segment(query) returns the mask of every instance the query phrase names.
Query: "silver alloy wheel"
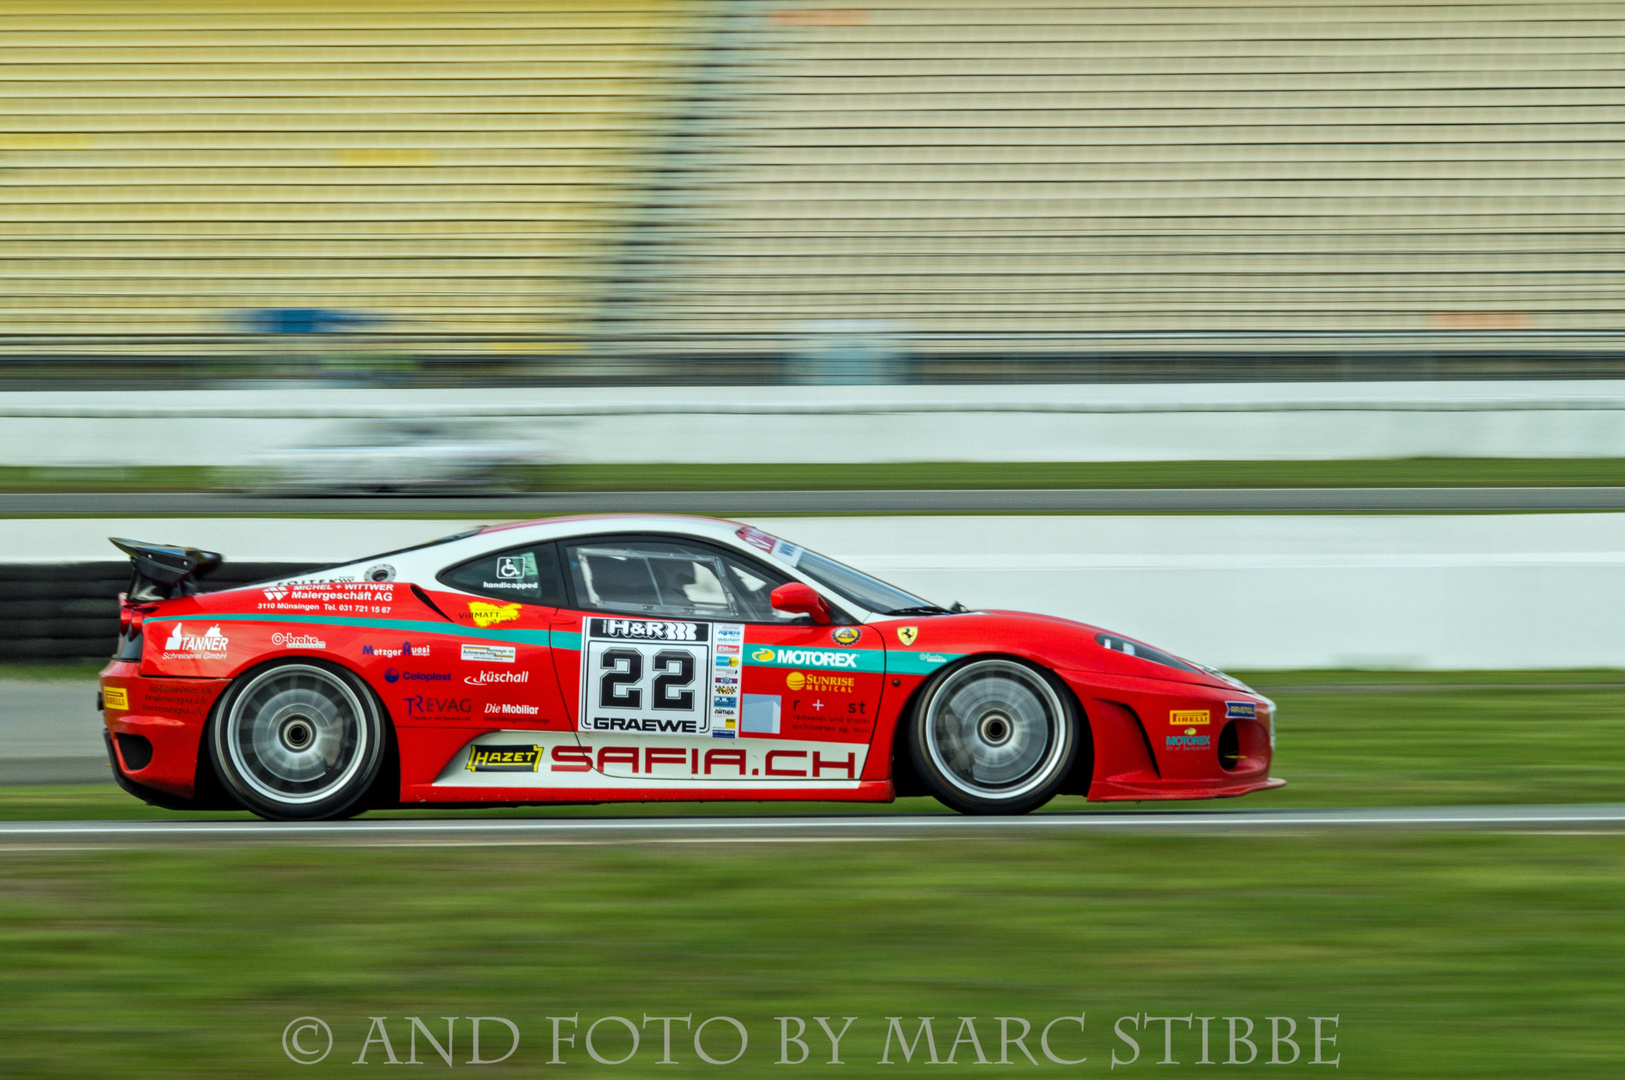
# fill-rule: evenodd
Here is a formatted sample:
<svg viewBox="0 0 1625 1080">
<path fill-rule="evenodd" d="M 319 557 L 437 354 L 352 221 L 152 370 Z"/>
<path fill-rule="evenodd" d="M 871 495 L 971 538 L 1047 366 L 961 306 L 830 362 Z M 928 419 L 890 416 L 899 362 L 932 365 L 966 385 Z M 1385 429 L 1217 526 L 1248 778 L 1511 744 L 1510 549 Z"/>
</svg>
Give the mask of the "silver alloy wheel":
<svg viewBox="0 0 1625 1080">
<path fill-rule="evenodd" d="M 1042 677 L 1024 665 L 1004 660 L 988 659 L 969 664 L 952 673 L 932 695 L 923 724 L 924 745 L 940 776 L 968 795 L 1005 801 L 1016 799 L 1050 781 L 1068 746 L 1063 728 L 1065 711 L 1054 689 Z"/>
<path fill-rule="evenodd" d="M 308 805 L 333 796 L 354 778 L 369 756 L 371 736 L 361 701 L 346 682 L 323 667 L 288 663 L 268 669 L 250 681 L 235 698 L 224 721 L 223 742 L 234 771 L 258 796 L 279 805 Z"/>
</svg>

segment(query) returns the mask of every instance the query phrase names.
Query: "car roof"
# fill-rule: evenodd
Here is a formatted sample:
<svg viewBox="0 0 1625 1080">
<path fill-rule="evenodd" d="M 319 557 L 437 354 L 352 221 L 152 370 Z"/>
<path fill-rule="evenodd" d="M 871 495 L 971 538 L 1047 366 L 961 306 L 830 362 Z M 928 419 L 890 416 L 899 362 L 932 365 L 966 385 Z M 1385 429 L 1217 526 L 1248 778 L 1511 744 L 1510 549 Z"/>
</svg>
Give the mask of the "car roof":
<svg viewBox="0 0 1625 1080">
<path fill-rule="evenodd" d="M 743 526 L 739 522 L 706 517 L 666 514 L 593 514 L 540 519 L 496 525 L 405 550 L 368 557 L 285 579 L 290 582 L 368 581 L 372 570 L 387 565 L 393 579 L 429 584 L 436 581 L 440 571 L 464 561 L 525 544 L 564 540 L 580 536 L 627 534 L 668 534 L 710 542 L 755 560 L 765 559 L 784 575 L 808 583 L 828 601 L 861 620 L 871 614 L 791 566 L 765 555 L 761 549 L 746 542 L 737 534 Z M 463 590 L 439 582 L 435 587 Z"/>
</svg>

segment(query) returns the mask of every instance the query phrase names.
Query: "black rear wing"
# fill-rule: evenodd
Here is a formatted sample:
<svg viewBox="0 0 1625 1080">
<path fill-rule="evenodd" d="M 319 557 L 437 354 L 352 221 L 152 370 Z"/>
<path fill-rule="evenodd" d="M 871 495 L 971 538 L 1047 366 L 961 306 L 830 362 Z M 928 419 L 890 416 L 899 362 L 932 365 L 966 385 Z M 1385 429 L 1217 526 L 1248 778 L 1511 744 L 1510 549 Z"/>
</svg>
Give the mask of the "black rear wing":
<svg viewBox="0 0 1625 1080">
<path fill-rule="evenodd" d="M 224 560 L 220 554 L 189 547 L 149 543 L 117 538 L 108 538 L 116 547 L 130 556 L 133 569 L 132 578 L 126 596 L 129 603 L 144 603 L 197 593 L 197 581 L 218 569 Z"/>
</svg>

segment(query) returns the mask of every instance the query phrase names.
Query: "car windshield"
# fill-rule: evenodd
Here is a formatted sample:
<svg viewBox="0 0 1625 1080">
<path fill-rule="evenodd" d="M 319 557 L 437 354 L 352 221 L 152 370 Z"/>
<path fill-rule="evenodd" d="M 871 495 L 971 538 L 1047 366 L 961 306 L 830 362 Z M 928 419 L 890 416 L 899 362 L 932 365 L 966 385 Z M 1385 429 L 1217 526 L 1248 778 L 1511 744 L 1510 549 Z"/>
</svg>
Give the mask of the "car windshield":
<svg viewBox="0 0 1625 1080">
<path fill-rule="evenodd" d="M 929 614 L 948 610 L 846 565 L 750 527 L 739 529 L 737 535 L 747 543 L 764 551 L 780 561 L 799 570 L 820 584 L 865 609 L 878 614 Z"/>
</svg>

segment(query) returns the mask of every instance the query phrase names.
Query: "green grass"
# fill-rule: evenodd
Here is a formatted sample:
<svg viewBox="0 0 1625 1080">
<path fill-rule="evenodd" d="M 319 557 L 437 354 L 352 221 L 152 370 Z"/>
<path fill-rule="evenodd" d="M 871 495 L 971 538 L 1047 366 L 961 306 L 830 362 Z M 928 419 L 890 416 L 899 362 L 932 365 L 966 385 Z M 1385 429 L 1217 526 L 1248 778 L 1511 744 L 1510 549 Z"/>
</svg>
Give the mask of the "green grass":
<svg viewBox="0 0 1625 1080">
<path fill-rule="evenodd" d="M 1625 459 L 1417 458 L 1331 461 L 1017 462 L 915 462 L 808 465 L 801 463 L 683 464 L 558 464 L 524 469 L 513 477 L 522 489 L 538 491 L 729 490 L 1032 488 L 1154 488 L 1444 486 L 1625 486 Z M 228 490 L 245 482 L 243 475 L 228 470 L 180 466 L 115 468 L 0 468 L 0 491 L 189 491 Z"/>
<path fill-rule="evenodd" d="M 1338 836 L 1190 838 L 1106 837 L 1070 840 L 325 850 L 229 848 L 0 856 L 0 1073 L 8 1077 L 251 1077 L 350 1075 L 373 1016 L 381 1016 L 404 1059 L 408 1017 L 506 1016 L 522 1029 L 520 1050 L 492 1076 L 879 1076 L 954 1073 L 941 1065 L 879 1065 L 887 1016 L 930 1016 L 944 1057 L 963 1016 L 974 1016 L 982 1043 L 996 1059 L 999 1015 L 1033 1021 L 1086 1012 L 1087 1030 L 1054 1046 L 1090 1059 L 1072 1070 L 1015 1057 L 1018 1074 L 1113 1074 L 1114 1022 L 1126 1014 L 1248 1016 L 1268 1035 L 1268 1016 L 1337 1016 L 1341 1068 L 1267 1066 L 1269 1042 L 1249 1072 L 1367 1077 L 1587 1078 L 1616 1074 L 1625 1043 L 1619 972 L 1625 968 L 1625 848 L 1616 836 L 1348 834 Z M 672 1043 L 676 1065 L 656 1067 L 659 1024 L 649 1026 L 636 1059 L 619 1069 L 590 1062 L 579 1033 L 601 1016 L 735 1016 L 752 1035 L 746 1057 L 731 1069 L 699 1064 L 681 1022 Z M 279 1040 L 293 1018 L 322 1017 L 336 1034 L 332 1057 L 303 1071 L 286 1060 Z M 1174 1067 L 1162 1066 L 1159 1024 L 1129 1074 L 1202 1075 L 1196 1038 L 1174 1025 Z M 807 1066 L 776 1066 L 779 1015 L 806 1018 L 815 1055 Z M 845 1067 L 827 1066 L 814 1016 L 858 1017 L 842 1045 Z M 549 1067 L 549 1016 L 580 1016 L 576 1045 Z M 605 1056 L 624 1054 L 625 1035 L 598 1043 Z M 1214 1021 L 1215 1060 L 1225 1060 L 1223 1019 Z M 468 1053 L 466 1019 L 458 1024 L 458 1068 Z M 443 1064 L 419 1041 L 419 1056 L 437 1076 Z M 981 1072 L 962 1045 L 958 1068 Z"/>
<path fill-rule="evenodd" d="M 1285 790 L 1252 795 L 1243 800 L 1164 806 L 1227 809 L 1242 806 L 1307 807 L 1625 802 L 1625 670 L 1552 672 L 1250 672 L 1243 676 L 1278 705 L 1278 749 L 1272 773 L 1290 781 Z M 142 805 L 110 785 L 0 788 L 0 820 L 176 816 Z M 625 804 L 594 807 L 535 807 L 493 811 L 433 811 L 460 816 L 479 814 L 537 816 L 770 813 L 933 812 L 942 809 L 931 799 L 909 799 L 884 807 L 831 804 Z M 1159 804 L 1088 804 L 1078 797 L 1053 801 L 1049 810 L 1149 808 Z M 417 817 L 425 811 L 397 811 L 389 813 Z"/>
</svg>

